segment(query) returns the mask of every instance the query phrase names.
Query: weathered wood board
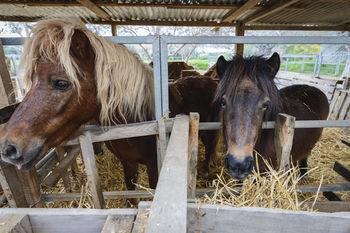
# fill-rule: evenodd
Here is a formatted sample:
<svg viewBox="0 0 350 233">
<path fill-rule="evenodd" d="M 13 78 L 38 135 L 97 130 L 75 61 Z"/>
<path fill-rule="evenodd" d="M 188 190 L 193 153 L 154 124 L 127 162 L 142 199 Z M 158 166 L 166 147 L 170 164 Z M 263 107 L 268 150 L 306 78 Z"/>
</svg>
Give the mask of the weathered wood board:
<svg viewBox="0 0 350 233">
<path fill-rule="evenodd" d="M 216 205 L 203 205 L 199 206 L 195 204 L 189 204 L 187 224 L 188 228 L 187 232 L 216 233 L 214 232 L 226 233 L 224 232 L 230 233 L 234 232 L 241 233 L 282 233 L 296 233 L 294 232 L 303 233 L 350 233 L 350 212 L 336 213 L 322 213 L 312 212 L 288 211 L 275 209 L 255 208 L 238 208 Z"/>
</svg>

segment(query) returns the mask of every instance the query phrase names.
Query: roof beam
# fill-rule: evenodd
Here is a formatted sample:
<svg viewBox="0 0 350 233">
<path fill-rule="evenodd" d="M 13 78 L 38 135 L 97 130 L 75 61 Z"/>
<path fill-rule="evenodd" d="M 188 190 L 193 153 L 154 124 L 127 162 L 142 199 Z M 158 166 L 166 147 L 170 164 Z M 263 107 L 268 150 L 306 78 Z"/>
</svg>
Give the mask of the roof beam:
<svg viewBox="0 0 350 233">
<path fill-rule="evenodd" d="M 232 22 L 238 20 L 241 16 L 254 7 L 261 1 L 259 0 L 248 0 L 248 1 L 236 10 L 230 10 L 224 17 L 222 21 L 225 22 Z"/>
<path fill-rule="evenodd" d="M 275 4 L 270 7 L 260 11 L 252 15 L 243 21 L 246 23 L 251 23 L 256 21 L 266 16 L 270 15 L 279 11 L 301 0 L 283 0 Z"/>
<path fill-rule="evenodd" d="M 290 25 L 282 24 L 284 25 L 276 24 L 274 25 L 245 25 L 245 30 L 291 30 L 310 31 L 349 31 L 350 29 L 350 25 L 338 25 L 340 26 L 334 25 L 314 25 L 310 26 L 304 25 Z"/>
<path fill-rule="evenodd" d="M 110 20 L 110 17 L 108 13 L 107 13 L 102 9 L 93 3 L 92 1 L 88 0 L 77 0 L 80 4 L 84 6 L 94 13 L 99 17 L 105 20 Z"/>
</svg>

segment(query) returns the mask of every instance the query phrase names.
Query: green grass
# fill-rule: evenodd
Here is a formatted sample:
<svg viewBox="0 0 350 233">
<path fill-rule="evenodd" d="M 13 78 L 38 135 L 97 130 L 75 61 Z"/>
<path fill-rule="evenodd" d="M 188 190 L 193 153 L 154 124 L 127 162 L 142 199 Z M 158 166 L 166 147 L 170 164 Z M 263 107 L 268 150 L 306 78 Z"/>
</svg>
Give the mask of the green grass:
<svg viewBox="0 0 350 233">
<path fill-rule="evenodd" d="M 305 73 L 314 73 L 314 65 L 312 64 L 304 64 L 304 70 L 302 70 L 302 66 L 301 64 L 289 62 L 288 65 L 288 71 L 292 72 Z M 321 67 L 320 71 L 320 75 L 335 76 L 335 73 L 336 65 L 324 64 Z M 336 76 L 340 76 L 342 73 L 344 69 L 345 65 L 341 63 L 340 67 L 339 72 Z M 281 65 L 280 70 L 284 71 L 285 69 L 285 65 L 284 61 Z"/>
<path fill-rule="evenodd" d="M 208 68 L 208 60 L 206 59 L 192 59 L 188 61 L 189 64 L 193 66 L 197 69 L 203 71 L 207 70 Z"/>
<path fill-rule="evenodd" d="M 288 71 L 293 72 L 302 73 L 313 74 L 314 72 L 314 64 L 304 64 L 304 68 L 302 71 L 302 65 L 299 63 L 294 63 L 293 60 L 288 62 Z M 209 68 L 208 65 L 208 59 L 204 57 L 205 58 L 194 58 L 189 60 L 188 63 L 193 66 L 197 69 L 201 71 L 205 71 Z M 323 65 L 321 66 L 320 75 L 335 76 L 335 73 L 336 65 L 332 65 L 328 64 L 327 65 Z M 340 67 L 339 72 L 336 76 L 340 76 L 344 70 L 345 64 L 341 64 Z M 284 71 L 285 69 L 285 62 L 282 62 L 280 69 L 280 70 Z M 296 58 L 295 61 L 299 61 Z M 308 60 L 309 63 L 312 60 Z"/>
</svg>

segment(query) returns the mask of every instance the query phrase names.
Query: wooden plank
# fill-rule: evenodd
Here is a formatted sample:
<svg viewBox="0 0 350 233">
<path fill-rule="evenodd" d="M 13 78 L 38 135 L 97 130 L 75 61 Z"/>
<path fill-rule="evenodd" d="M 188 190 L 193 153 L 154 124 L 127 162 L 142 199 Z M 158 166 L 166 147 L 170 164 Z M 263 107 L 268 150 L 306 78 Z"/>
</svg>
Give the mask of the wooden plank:
<svg viewBox="0 0 350 233">
<path fill-rule="evenodd" d="M 154 195 L 154 190 L 129 190 L 127 191 L 109 191 L 103 192 L 104 197 L 106 200 L 122 198 L 152 198 Z M 42 197 L 43 201 L 51 202 L 52 201 L 66 201 L 79 200 L 81 197 L 81 193 L 56 193 L 52 194 L 43 194 Z M 321 192 L 329 191 L 338 192 L 350 191 L 350 182 L 342 182 L 344 183 L 323 184 L 320 189 Z M 298 185 L 298 191 L 302 193 L 308 193 L 317 192 L 319 185 Z M 196 196 L 199 197 L 203 196 L 205 194 L 210 194 L 215 190 L 211 188 L 201 188 L 196 190 Z M 237 192 L 239 192 L 241 188 L 237 188 Z"/>
<path fill-rule="evenodd" d="M 327 191 L 322 193 L 325 198 L 329 201 L 342 201 L 340 197 L 338 195 L 331 191 Z"/>
<path fill-rule="evenodd" d="M 281 114 L 281 113 L 277 115 L 275 126 L 275 132 L 274 137 L 276 152 L 276 157 L 279 170 L 289 169 L 290 165 L 290 161 L 292 145 L 293 141 L 295 121 L 295 117 L 285 114 Z"/>
<path fill-rule="evenodd" d="M 111 30 L 112 36 L 117 36 L 117 25 L 115 24 L 111 24 Z"/>
<path fill-rule="evenodd" d="M 290 211 L 275 209 L 273 209 L 246 207 L 238 208 L 220 205 L 203 205 L 199 206 L 195 204 L 188 204 L 189 208 L 188 213 L 188 232 L 199 232 L 203 233 L 210 232 L 231 232 L 234 228 L 234 232 L 245 233 L 251 233 L 255 232 L 264 233 L 296 233 L 328 233 L 332 232 L 343 233 L 348 233 L 350 228 L 350 213 L 324 213 L 296 211 Z"/>
<path fill-rule="evenodd" d="M 18 214 L 14 214 L 6 215 L 0 214 L 0 232 L 5 233 L 30 233 L 34 232 L 32 230 L 31 223 L 30 223 L 28 215 Z"/>
<path fill-rule="evenodd" d="M 58 166 L 54 169 L 52 171 L 48 177 L 42 182 L 42 185 L 49 187 L 51 187 L 55 185 L 63 175 L 64 174 L 68 173 L 67 172 L 68 167 L 73 163 L 80 152 L 80 148 L 78 147 L 74 147 L 73 149 L 69 151 L 66 157 L 61 160 Z"/>
<path fill-rule="evenodd" d="M 154 190 L 126 190 L 124 191 L 107 191 L 103 192 L 103 195 L 106 200 L 124 198 L 122 199 L 131 198 L 152 198 L 154 195 Z M 54 193 L 50 194 L 43 194 L 42 196 L 43 200 L 47 202 L 58 201 L 65 201 L 80 200 L 81 198 L 81 193 Z"/>
<path fill-rule="evenodd" d="M 243 24 L 242 23 L 238 23 L 235 28 L 235 36 L 244 36 L 245 31 L 244 28 Z M 237 55 L 239 55 L 243 56 L 244 52 L 244 44 L 235 44 L 235 51 Z"/>
<path fill-rule="evenodd" d="M 115 216 L 109 215 L 105 223 L 101 232 L 102 233 L 131 233 L 135 216 L 127 216 L 123 217 L 119 216 Z"/>
<path fill-rule="evenodd" d="M 39 208 L 44 207 L 44 205 L 41 199 L 41 191 L 40 184 L 37 172 L 35 168 L 32 168 L 28 170 L 17 170 L 17 173 L 21 181 L 23 188 L 24 194 L 28 203 L 29 207 L 35 207 Z"/>
<path fill-rule="evenodd" d="M 37 170 L 38 176 L 41 183 L 54 168 L 55 166 L 58 162 L 55 150 L 52 151 L 54 152 L 50 154 L 51 156 L 47 158 L 46 163 L 41 166 L 40 168 L 36 168 Z"/>
<path fill-rule="evenodd" d="M 8 164 L 0 163 L 1 167 L 0 172 L 0 183 L 2 188 L 10 207 L 14 207 L 12 208 L 19 207 L 28 207 L 28 204 L 24 194 L 23 188 L 20 180 L 16 171 L 16 168 L 12 165 Z"/>
<path fill-rule="evenodd" d="M 149 214 L 150 210 L 150 206 L 148 202 L 140 202 L 139 205 L 138 213 L 137 214 L 132 231 L 132 233 L 145 233 L 145 231 L 147 224 Z"/>
<path fill-rule="evenodd" d="M 334 107 L 339 97 L 340 93 L 340 92 L 337 88 L 334 92 L 334 93 L 332 97 L 329 109 L 329 114 L 328 119 L 332 119 L 330 117 L 332 114 L 334 110 Z"/>
<path fill-rule="evenodd" d="M 225 22 L 233 22 L 240 18 L 241 16 L 245 14 L 250 10 L 256 6 L 260 1 L 261 0 L 249 0 L 240 7 L 237 9 L 230 10 L 223 18 L 222 21 Z"/>
<path fill-rule="evenodd" d="M 164 160 L 150 212 L 149 219 L 146 230 L 146 233 L 155 233 L 159 232 L 176 233 L 186 232 L 187 197 L 187 167 L 188 149 L 189 127 L 189 117 L 184 115 L 176 117 Z"/>
<path fill-rule="evenodd" d="M 158 148 L 157 157 L 158 175 L 160 173 L 161 167 L 163 163 L 165 157 L 167 144 L 167 139 L 165 122 L 163 118 L 160 118 L 158 122 L 158 129 L 157 144 Z"/>
<path fill-rule="evenodd" d="M 105 204 L 102 191 L 101 186 L 98 175 L 95 157 L 92 143 L 91 136 L 89 132 L 84 133 L 86 134 L 80 136 L 79 139 L 82 155 L 84 161 L 86 176 L 87 174 L 88 185 L 93 199 L 94 205 L 95 208 L 99 208 L 100 209 L 105 207 Z"/>
<path fill-rule="evenodd" d="M 331 202 L 327 201 L 323 201 L 321 202 L 317 202 L 315 203 L 311 202 L 307 202 L 303 205 L 310 207 L 308 208 L 313 207 L 313 209 L 318 211 L 321 212 L 327 212 L 331 213 L 338 212 L 350 212 L 350 202 L 342 201 L 333 201 Z"/>
<path fill-rule="evenodd" d="M 0 94 L 1 92 L 0 99 L 0 108 L 7 106 L 16 102 L 15 98 L 14 91 L 10 75 L 6 64 L 6 60 L 1 40 L 0 41 Z"/>
<path fill-rule="evenodd" d="M 81 130 L 85 132 L 90 131 L 93 142 L 101 142 L 105 141 L 136 137 L 144 136 L 157 135 L 158 133 L 158 125 L 157 121 L 147 121 L 149 122 L 135 123 L 119 126 L 108 127 L 103 131 L 101 127 L 95 126 L 82 126 Z M 350 126 L 350 120 L 299 120 L 295 122 L 295 128 L 346 128 Z M 200 122 L 199 130 L 216 130 L 221 129 L 221 122 Z M 170 118 L 165 120 L 166 133 L 171 132 L 171 128 L 173 127 L 174 118 Z M 274 128 L 275 122 L 270 121 L 268 122 L 263 122 L 262 129 L 270 129 Z M 68 146 L 75 145 L 79 144 L 78 140 L 72 139 L 65 144 Z"/>
<path fill-rule="evenodd" d="M 69 176 L 69 174 L 67 170 L 68 166 L 62 171 L 61 176 L 63 183 L 66 192 L 71 192 L 71 186 Z M 59 165 L 62 165 L 63 160 L 65 159 L 66 151 L 62 146 L 59 146 L 55 148 L 57 155 L 57 157 L 59 161 Z M 75 159 L 75 156 L 72 158 Z M 61 168 L 63 167 L 61 166 L 60 166 Z"/>
<path fill-rule="evenodd" d="M 110 20 L 111 18 L 108 13 L 101 8 L 96 5 L 96 4 L 89 0 L 77 0 L 80 4 L 84 6 L 94 13 L 99 17 L 105 20 Z"/>
<path fill-rule="evenodd" d="M 200 117 L 198 113 L 192 113 L 191 111 L 190 115 L 189 128 L 189 149 L 188 156 L 189 154 L 188 163 L 188 192 L 187 197 L 190 198 L 195 198 L 196 192 L 197 171 L 198 151 L 198 137 L 199 119 Z"/>
<path fill-rule="evenodd" d="M 350 170 L 344 166 L 340 163 L 336 161 L 334 164 L 333 170 L 336 172 L 345 179 L 350 182 Z"/>
<path fill-rule="evenodd" d="M 346 100 L 345 100 L 342 108 L 339 114 L 338 120 L 339 119 L 340 120 L 345 120 L 347 115 L 349 114 L 350 108 L 350 94 L 347 94 Z"/>
<path fill-rule="evenodd" d="M 348 93 L 342 92 L 340 92 L 340 94 L 334 106 L 334 108 L 331 114 L 330 118 L 336 120 L 337 120 L 342 106 L 343 106 L 343 103 L 347 94 Z"/>
</svg>

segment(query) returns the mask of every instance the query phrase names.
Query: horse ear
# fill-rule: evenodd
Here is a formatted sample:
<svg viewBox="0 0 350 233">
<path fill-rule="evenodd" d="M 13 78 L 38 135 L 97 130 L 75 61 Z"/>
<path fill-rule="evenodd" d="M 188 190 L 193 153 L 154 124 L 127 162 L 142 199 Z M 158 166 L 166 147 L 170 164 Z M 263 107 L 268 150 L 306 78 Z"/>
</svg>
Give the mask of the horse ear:
<svg viewBox="0 0 350 233">
<path fill-rule="evenodd" d="M 83 59 L 89 61 L 94 61 L 94 53 L 89 40 L 85 33 L 80 30 L 75 30 L 71 40 L 70 52 L 75 58 L 79 59 Z"/>
<path fill-rule="evenodd" d="M 270 69 L 271 75 L 271 77 L 275 77 L 278 71 L 279 71 L 280 65 L 280 58 L 279 54 L 275 52 L 267 61 L 268 65 Z"/>
<path fill-rule="evenodd" d="M 218 58 L 216 65 L 216 69 L 219 79 L 222 79 L 225 72 L 228 66 L 228 62 L 229 63 L 222 55 Z"/>
</svg>

